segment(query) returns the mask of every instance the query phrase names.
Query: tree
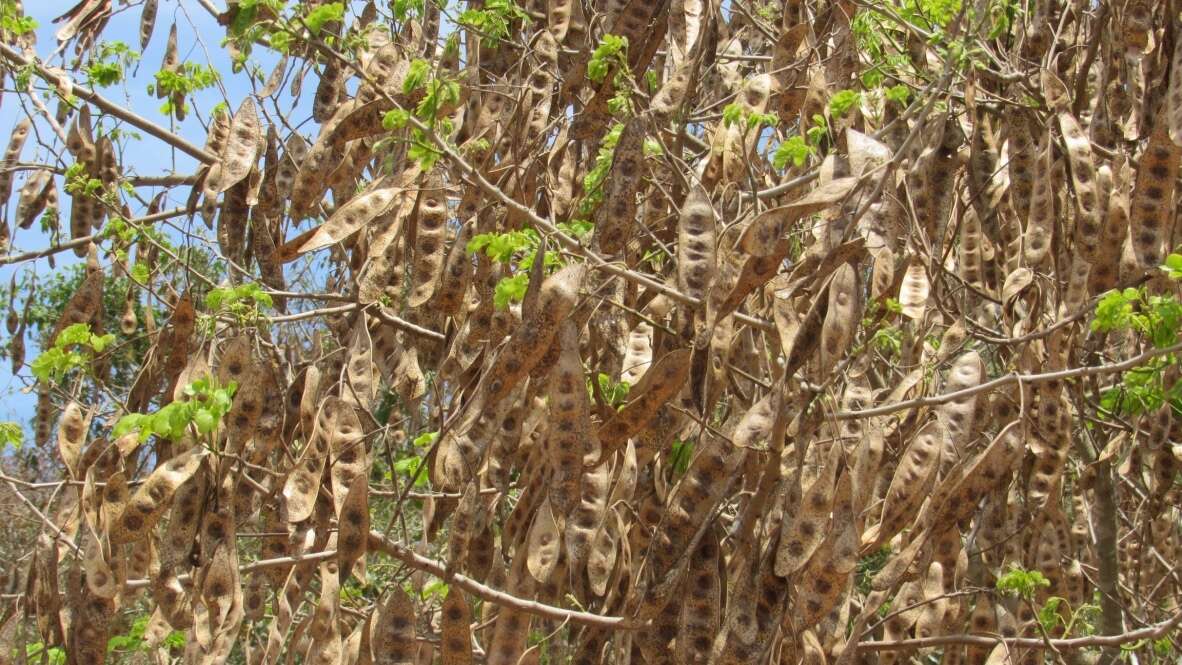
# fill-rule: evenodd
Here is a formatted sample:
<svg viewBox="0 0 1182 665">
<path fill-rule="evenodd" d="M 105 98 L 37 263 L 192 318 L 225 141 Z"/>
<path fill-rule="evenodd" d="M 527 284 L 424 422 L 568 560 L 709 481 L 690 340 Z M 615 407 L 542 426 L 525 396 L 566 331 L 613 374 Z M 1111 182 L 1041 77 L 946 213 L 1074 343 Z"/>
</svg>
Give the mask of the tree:
<svg viewBox="0 0 1182 665">
<path fill-rule="evenodd" d="M 0 175 L 5 210 L 0 268 L 11 282 L 6 347 L 24 421 L 0 423 L 0 510 L 15 517 L 5 533 L 0 655 L 50 661 L 484 663 L 1042 663 L 1176 662 L 1182 636 L 1180 284 L 1175 192 L 1182 149 L 1182 43 L 1177 3 L 1140 0 L 838 0 L 562 2 L 395 0 L 391 2 L 83 0 L 66 11 L 0 0 L 0 54 L 13 130 Z"/>
</svg>

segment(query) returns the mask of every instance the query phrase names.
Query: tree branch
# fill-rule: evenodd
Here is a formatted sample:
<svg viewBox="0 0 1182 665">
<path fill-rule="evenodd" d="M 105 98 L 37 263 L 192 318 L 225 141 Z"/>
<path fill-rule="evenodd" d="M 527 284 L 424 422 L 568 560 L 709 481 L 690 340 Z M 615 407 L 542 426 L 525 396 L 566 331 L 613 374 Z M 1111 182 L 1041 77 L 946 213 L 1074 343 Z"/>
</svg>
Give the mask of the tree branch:
<svg viewBox="0 0 1182 665">
<path fill-rule="evenodd" d="M 108 100 L 90 89 L 77 84 L 71 79 L 53 72 L 36 61 L 31 61 L 7 44 L 0 43 L 0 55 L 10 61 L 14 66 L 25 67 L 31 66 L 40 77 L 60 88 L 69 88 L 74 95 L 93 104 L 101 110 L 130 124 L 188 154 L 203 163 L 210 164 L 217 161 L 217 156 L 189 142 L 176 134 L 125 108 Z"/>
</svg>

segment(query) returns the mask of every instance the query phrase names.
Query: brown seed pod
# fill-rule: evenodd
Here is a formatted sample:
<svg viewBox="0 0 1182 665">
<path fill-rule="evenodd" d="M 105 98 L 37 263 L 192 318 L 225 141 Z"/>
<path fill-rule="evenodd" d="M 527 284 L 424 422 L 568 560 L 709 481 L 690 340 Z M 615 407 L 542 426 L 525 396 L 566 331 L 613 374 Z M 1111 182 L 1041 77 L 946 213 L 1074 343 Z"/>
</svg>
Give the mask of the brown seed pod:
<svg viewBox="0 0 1182 665">
<path fill-rule="evenodd" d="M 1090 262 L 1098 255 L 1101 238 L 1101 226 L 1104 216 L 1097 184 L 1095 164 L 1090 141 L 1077 120 L 1065 104 L 1057 114 L 1069 161 L 1072 184 L 1075 195 L 1072 199 L 1077 213 L 1074 239 L 1082 257 Z"/>
<path fill-rule="evenodd" d="M 111 545 L 116 546 L 139 540 L 149 532 L 169 506 L 176 491 L 192 477 L 200 467 L 207 451 L 200 448 L 193 448 L 175 457 L 156 469 L 138 489 L 116 520 L 108 524 Z"/>
<path fill-rule="evenodd" d="M 546 278 L 539 291 L 538 303 L 531 317 L 522 321 L 507 343 L 495 357 L 492 364 L 496 369 L 484 384 L 484 404 L 491 406 L 499 402 L 528 374 L 547 351 L 560 323 L 574 306 L 584 271 L 582 266 L 572 265 Z"/>
<path fill-rule="evenodd" d="M 158 10 L 158 0 L 146 0 L 142 9 L 139 31 L 141 51 L 145 51 L 154 31 L 155 24 Z"/>
<path fill-rule="evenodd" d="M 618 254 L 623 250 L 637 213 L 636 194 L 641 185 L 643 160 L 642 150 L 646 127 L 640 118 L 634 118 L 626 123 L 614 150 L 611 169 L 603 183 L 603 202 L 595 212 L 596 236 L 601 251 L 609 255 Z"/>
<path fill-rule="evenodd" d="M 700 187 L 694 187 L 687 195 L 681 209 L 678 227 L 677 261 L 678 271 L 678 289 L 689 296 L 700 299 L 704 298 L 709 288 L 714 266 L 716 216 L 707 193 Z"/>
<path fill-rule="evenodd" d="M 881 520 L 871 542 L 874 547 L 892 537 L 902 529 L 914 518 L 935 478 L 942 450 L 946 445 L 947 434 L 939 421 L 929 421 L 916 433 L 903 453 L 884 498 Z M 867 549 L 867 533 L 863 535 L 863 550 Z"/>
<path fill-rule="evenodd" d="M 1178 162 L 1182 149 L 1170 140 L 1164 117 L 1159 115 L 1137 167 L 1136 185 L 1133 190 L 1129 221 L 1129 231 L 1135 256 L 1142 269 L 1155 269 L 1162 261 L 1162 246 L 1170 229 L 1167 225 L 1170 212 L 1174 207 L 1174 190 L 1179 168 Z"/>
<path fill-rule="evenodd" d="M 850 345 L 862 309 L 859 300 L 859 287 L 856 271 L 850 263 L 840 265 L 834 273 L 828 291 L 829 303 L 821 333 L 820 360 L 819 375 L 825 377 L 835 367 Z"/>
<path fill-rule="evenodd" d="M 525 649 L 532 619 L 531 615 L 518 609 L 501 607 L 492 630 L 493 634 L 486 651 L 486 664 L 491 665 L 516 665 Z M 515 558 L 505 589 L 518 598 L 533 598 L 536 583 L 525 569 L 525 556 L 520 555 Z"/>
<path fill-rule="evenodd" d="M 1027 266 L 1037 266 L 1047 257 L 1051 247 L 1054 228 L 1054 211 L 1052 173 L 1051 168 L 1052 141 L 1049 128 L 1036 149 L 1032 171 L 1032 186 L 1030 208 L 1023 240 L 1023 256 Z"/>
<path fill-rule="evenodd" d="M 605 450 L 610 450 L 622 445 L 628 438 L 636 435 L 650 423 L 660 409 L 664 405 L 679 392 L 689 375 L 689 360 L 691 353 L 689 349 L 679 349 L 665 355 L 654 363 L 640 382 L 629 391 L 629 401 L 598 428 L 598 440 Z"/>
<path fill-rule="evenodd" d="M 548 497 L 538 508 L 528 538 L 527 550 L 523 553 L 527 558 L 527 570 L 540 583 L 545 583 L 553 572 L 557 563 L 562 544 L 560 526 L 553 513 Z"/>
<path fill-rule="evenodd" d="M 446 234 L 447 208 L 442 178 L 438 173 L 427 177 L 420 192 L 415 212 L 414 259 L 411 266 L 411 292 L 407 303 L 409 307 L 419 307 L 431 300 L 443 271 L 446 249 L 445 242 Z"/>
<path fill-rule="evenodd" d="M 582 362 L 579 355 L 578 332 L 573 321 L 567 319 L 560 327 L 556 342 L 560 347 L 558 362 L 553 365 L 547 382 L 548 396 L 549 424 L 546 442 L 547 454 L 551 477 L 550 497 L 557 515 L 561 517 L 569 516 L 578 506 L 582 493 L 583 463 L 588 455 L 598 457 L 598 446 L 591 437 L 590 409 Z"/>
<path fill-rule="evenodd" d="M 214 193 L 224 193 L 247 178 L 256 164 L 259 148 L 263 135 L 253 97 L 247 96 L 231 118 L 228 133 L 219 153 L 220 175 Z"/>
<path fill-rule="evenodd" d="M 179 69 L 178 37 L 177 24 L 174 22 L 170 28 L 169 35 L 167 39 L 165 50 L 160 69 L 161 71 L 170 72 L 175 72 Z M 168 95 L 168 91 L 158 86 L 155 93 L 158 99 L 163 99 Z"/>
<path fill-rule="evenodd" d="M 13 180 L 13 172 L 7 168 L 13 165 L 20 160 L 24 144 L 32 128 L 32 119 L 26 116 L 16 123 L 12 131 L 9 142 L 5 150 L 2 165 L 6 168 L 0 169 L 0 201 L 7 202 L 10 197 Z"/>
<path fill-rule="evenodd" d="M 20 189 L 16 217 L 17 226 L 23 229 L 29 229 L 37 217 L 47 209 L 52 192 L 52 198 L 56 201 L 56 186 L 50 172 L 37 170 L 30 173 L 25 183 Z"/>
<path fill-rule="evenodd" d="M 337 543 L 340 576 L 342 585 L 348 577 L 356 561 L 365 556 L 370 520 L 368 502 L 369 486 L 367 473 L 358 473 L 349 487 L 338 516 L 339 529 Z"/>
<path fill-rule="evenodd" d="M 402 190 L 389 186 L 383 181 L 378 181 L 366 192 L 355 197 L 335 211 L 329 219 L 306 238 L 302 235 L 295 240 L 300 243 L 290 251 L 281 248 L 280 253 L 285 259 L 290 260 L 300 255 L 340 243 L 350 238 L 362 228 L 386 211 Z"/>
<path fill-rule="evenodd" d="M 568 568 L 573 571 L 580 570 L 584 564 L 591 547 L 595 533 L 602 522 L 608 499 L 610 475 L 608 462 L 605 460 L 584 471 L 581 483 L 582 495 L 579 505 L 567 520 L 564 535 L 564 541 Z"/>
<path fill-rule="evenodd" d="M 805 493 L 801 497 L 799 486 L 785 494 L 785 517 L 782 523 L 779 544 L 776 551 L 774 570 L 777 576 L 788 578 L 805 566 L 829 534 L 829 520 L 835 497 L 835 484 L 842 451 L 841 446 L 832 445 L 824 467 Z M 787 504 L 794 501 L 799 496 L 800 506 L 793 509 Z"/>
<path fill-rule="evenodd" d="M 467 251 L 467 245 L 475 233 L 475 220 L 468 220 L 460 228 L 447 252 L 440 278 L 439 284 L 436 289 L 432 308 L 448 316 L 456 316 L 463 305 L 464 295 L 467 291 L 472 277 L 472 265 L 471 258 Z"/>
<path fill-rule="evenodd" d="M 901 284 L 898 298 L 902 308 L 902 313 L 909 318 L 918 321 L 922 321 L 926 310 L 930 287 L 925 266 L 914 260 L 908 267 Z"/>
<path fill-rule="evenodd" d="M 75 401 L 71 400 L 63 410 L 59 420 L 57 441 L 59 453 L 63 463 L 74 478 L 83 476 L 84 470 L 79 468 L 79 462 L 93 412 L 88 411 L 84 412 L 81 406 Z"/>
<path fill-rule="evenodd" d="M 471 612 L 466 597 L 459 588 L 452 587 L 443 601 L 441 623 L 441 649 L 442 665 L 471 665 L 474 661 L 471 639 Z"/>
<path fill-rule="evenodd" d="M 327 434 L 322 423 L 317 423 L 299 460 L 289 473 L 283 487 L 282 493 L 287 521 L 291 523 L 300 522 L 311 517 L 328 451 Z"/>
</svg>

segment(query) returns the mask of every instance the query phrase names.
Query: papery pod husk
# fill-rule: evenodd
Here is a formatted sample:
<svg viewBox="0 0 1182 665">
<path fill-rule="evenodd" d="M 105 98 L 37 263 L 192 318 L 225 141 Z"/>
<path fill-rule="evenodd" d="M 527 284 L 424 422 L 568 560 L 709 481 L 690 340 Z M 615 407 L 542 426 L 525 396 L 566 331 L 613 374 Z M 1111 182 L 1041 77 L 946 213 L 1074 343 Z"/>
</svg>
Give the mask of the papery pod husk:
<svg viewBox="0 0 1182 665">
<path fill-rule="evenodd" d="M 870 532 L 863 534 L 863 552 L 868 547 L 884 542 L 906 526 L 918 511 L 928 489 L 935 480 L 941 453 L 945 446 L 946 433 L 939 421 L 930 421 L 916 432 L 899 462 L 884 500 L 881 519 L 870 540 Z"/>
<path fill-rule="evenodd" d="M 411 268 L 412 278 L 408 306 L 413 308 L 426 304 L 434 295 L 443 271 L 447 248 L 445 243 L 447 214 L 446 194 L 440 173 L 427 175 L 419 192 L 415 210 L 414 257 Z"/>
<path fill-rule="evenodd" d="M 339 529 L 337 543 L 341 584 L 345 582 L 357 561 L 365 556 L 368 539 L 370 520 L 368 501 L 369 493 L 368 474 L 359 472 L 353 480 L 341 506 L 338 518 Z M 363 564 L 358 570 L 359 574 L 365 569 Z"/>
<path fill-rule="evenodd" d="M 115 614 L 116 606 L 113 600 L 102 598 L 93 594 L 83 579 L 85 574 L 76 563 L 67 571 L 66 604 L 70 611 L 70 621 L 65 637 L 65 648 L 74 662 L 84 662 L 101 663 L 105 661 L 111 621 Z"/>
<path fill-rule="evenodd" d="M 1154 123 L 1153 131 L 1137 165 L 1136 183 L 1133 189 L 1129 215 L 1129 234 L 1136 259 L 1141 269 L 1148 270 L 1156 269 L 1163 260 L 1163 245 L 1168 241 L 1170 213 L 1174 207 L 1175 182 L 1179 168 L 1179 156 L 1182 152 L 1182 147 L 1175 145 L 1169 136 L 1164 114 L 1160 114 Z"/>
<path fill-rule="evenodd" d="M 442 606 L 441 631 L 441 656 L 443 665 L 471 665 L 474 661 L 470 626 L 472 615 L 467 599 L 461 589 L 453 587 L 449 589 Z"/>
<path fill-rule="evenodd" d="M 503 606 L 499 611 L 492 629 L 493 633 L 486 649 L 486 662 L 490 665 L 516 665 L 521 655 L 526 649 L 533 616 L 521 610 Z M 514 558 L 511 570 L 505 585 L 505 590 L 518 598 L 533 599 L 536 589 L 536 583 L 525 567 L 526 556 L 523 551 Z"/>
<path fill-rule="evenodd" d="M 579 336 L 575 324 L 568 319 L 561 324 L 556 341 L 560 348 L 558 361 L 553 364 L 547 383 L 548 390 L 549 430 L 546 440 L 552 483 L 550 494 L 552 503 L 559 516 L 570 516 L 577 506 L 582 492 L 583 463 L 586 456 L 599 457 L 590 419 L 590 408 L 579 351 Z"/>
<path fill-rule="evenodd" d="M 24 116 L 14 127 L 4 153 L 3 164 L 6 168 L 19 161 L 26 140 L 32 128 L 32 119 Z M 13 180 L 13 172 L 5 168 L 0 171 L 0 200 L 6 201 L 10 198 Z"/>
<path fill-rule="evenodd" d="M 159 466 L 137 490 L 123 510 L 109 527 L 109 532 L 112 546 L 120 545 L 141 539 L 148 533 L 170 505 L 175 492 L 197 472 L 207 452 L 196 446 Z"/>
</svg>

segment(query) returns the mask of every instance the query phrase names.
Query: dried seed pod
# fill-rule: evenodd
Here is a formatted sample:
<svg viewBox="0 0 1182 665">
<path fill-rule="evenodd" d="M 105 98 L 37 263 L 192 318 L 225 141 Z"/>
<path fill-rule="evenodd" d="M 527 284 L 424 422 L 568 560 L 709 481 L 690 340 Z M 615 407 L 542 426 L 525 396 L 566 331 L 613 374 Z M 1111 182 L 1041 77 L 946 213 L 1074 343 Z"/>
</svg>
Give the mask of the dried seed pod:
<svg viewBox="0 0 1182 665">
<path fill-rule="evenodd" d="M 280 254 L 289 261 L 300 255 L 337 244 L 348 239 L 388 209 L 402 191 L 397 187 L 386 186 L 385 181 L 378 181 L 366 192 L 355 197 L 335 211 L 329 219 L 308 236 L 301 235 L 294 242 L 300 243 L 290 251 L 280 248 Z"/>
<path fill-rule="evenodd" d="M 1136 258 L 1142 269 L 1155 269 L 1162 261 L 1162 247 L 1170 230 L 1167 225 L 1170 213 L 1174 208 L 1174 191 L 1179 169 L 1179 159 L 1182 149 L 1170 140 L 1164 118 L 1159 116 L 1137 168 L 1136 184 L 1132 194 L 1129 222 L 1129 232 Z"/>
<path fill-rule="evenodd" d="M 348 577 L 356 561 L 365 556 L 370 520 L 368 503 L 369 487 L 367 473 L 358 473 L 349 487 L 338 516 L 339 531 L 337 541 L 340 580 L 342 585 Z"/>
<path fill-rule="evenodd" d="M 914 260 L 908 268 L 900 286 L 899 299 L 904 315 L 916 321 L 922 321 L 926 310 L 930 287 L 925 266 Z"/>
<path fill-rule="evenodd" d="M 907 448 L 903 453 L 884 498 L 881 518 L 873 542 L 874 546 L 886 541 L 905 527 L 917 513 L 936 476 L 941 453 L 945 447 L 946 433 L 938 421 L 929 421 L 913 437 Z M 864 550 L 866 539 L 864 535 Z"/>
<path fill-rule="evenodd" d="M 231 119 L 228 134 L 219 154 L 220 174 L 215 192 L 220 193 L 225 192 L 246 179 L 256 165 L 260 143 L 263 137 L 255 103 L 253 97 L 247 95 Z"/>
<path fill-rule="evenodd" d="M 7 202 L 10 197 L 13 179 L 13 171 L 7 169 L 20 160 L 24 144 L 32 128 L 32 119 L 27 116 L 17 122 L 12 131 L 9 142 L 5 150 L 2 164 L 4 168 L 0 169 L 0 201 Z"/>
<path fill-rule="evenodd" d="M 689 360 L 691 352 L 688 348 L 670 352 L 656 361 L 646 373 L 641 382 L 630 390 L 628 402 L 599 427 L 598 436 L 600 444 L 607 450 L 613 449 L 644 429 L 658 413 L 659 409 L 679 392 L 689 375 Z"/>
<path fill-rule="evenodd" d="M 950 464 L 962 455 L 966 447 L 974 437 L 974 428 L 977 412 L 977 395 L 971 395 L 964 398 L 947 402 L 939 407 L 938 418 L 947 433 L 947 442 L 950 446 L 945 452 L 945 464 Z M 981 383 L 984 377 L 984 366 L 979 354 L 975 351 L 968 351 L 957 357 L 946 379 L 943 392 L 950 393 L 970 388 Z M 942 342 L 941 349 L 945 348 Z"/>
<path fill-rule="evenodd" d="M 584 271 L 581 266 L 571 265 L 546 278 L 539 291 L 538 304 L 529 319 L 524 319 L 492 363 L 496 370 L 492 372 L 484 386 L 486 406 L 496 405 L 502 399 L 528 374 L 547 351 L 560 323 L 573 308 Z"/>
<path fill-rule="evenodd" d="M 842 447 L 833 444 L 823 469 L 800 499 L 800 507 L 794 510 L 787 503 L 796 501 L 793 494 L 799 495 L 799 483 L 796 489 L 785 494 L 785 517 L 782 523 L 779 544 L 776 551 L 774 570 L 776 575 L 787 578 L 806 565 L 828 535 L 829 520 L 833 507 L 837 471 L 841 461 Z"/>
<path fill-rule="evenodd" d="M 678 288 L 686 295 L 703 300 L 709 288 L 714 266 L 716 216 L 707 193 L 700 187 L 694 187 L 689 191 L 681 208 L 678 227 L 677 261 L 678 271 Z"/>
<path fill-rule="evenodd" d="M 476 482 L 472 481 L 467 483 L 454 513 L 449 534 L 447 564 L 448 570 L 460 570 L 468 557 L 470 540 L 476 527 L 478 507 L 479 487 Z"/>
<path fill-rule="evenodd" d="M 169 506 L 176 491 L 192 477 L 200 467 L 206 452 L 203 448 L 193 448 L 175 457 L 156 469 L 138 489 L 116 520 L 108 525 L 111 545 L 116 546 L 139 540 L 150 531 Z"/>
<path fill-rule="evenodd" d="M 608 255 L 618 254 L 623 250 L 637 213 L 636 193 L 641 185 L 641 173 L 643 162 L 642 148 L 645 131 L 643 121 L 637 116 L 626 123 L 614 150 L 611 169 L 602 185 L 604 198 L 595 215 L 597 241 L 601 250 Z"/>
<path fill-rule="evenodd" d="M 589 404 L 582 361 L 579 354 L 578 331 L 574 322 L 568 319 L 561 324 L 556 342 L 560 347 L 558 362 L 554 364 L 547 383 L 549 416 L 550 420 L 546 444 L 551 476 L 550 496 L 555 510 L 560 517 L 570 516 L 578 506 L 582 492 L 583 465 L 585 457 L 598 454 L 598 445 L 592 438 Z"/>
<path fill-rule="evenodd" d="M 1054 207 L 1051 158 L 1052 148 L 1051 136 L 1049 131 L 1043 136 L 1036 150 L 1032 171 L 1032 187 L 1030 205 L 1023 242 L 1023 256 L 1027 266 L 1038 266 L 1047 257 L 1051 247 L 1054 228 Z"/>
<path fill-rule="evenodd" d="M 448 316 L 455 316 L 463 305 L 464 295 L 468 289 L 472 276 L 472 265 L 471 258 L 467 251 L 467 246 L 475 232 L 475 220 L 469 220 L 462 225 L 455 237 L 446 257 L 438 286 L 435 293 L 433 308 Z"/>
<path fill-rule="evenodd" d="M 853 338 L 854 331 L 859 322 L 861 307 L 859 301 L 859 286 L 856 272 L 853 266 L 847 263 L 838 267 L 834 274 L 828 290 L 829 304 L 822 329 L 821 338 L 819 375 L 825 377 L 835 367 L 848 348 Z"/>
<path fill-rule="evenodd" d="M 1082 257 L 1090 262 L 1098 255 L 1101 238 L 1101 224 L 1104 217 L 1097 185 L 1095 164 L 1090 141 L 1077 120 L 1064 102 L 1062 108 L 1057 108 L 1057 115 L 1067 152 L 1074 192 L 1073 202 L 1077 213 L 1074 240 Z"/>
<path fill-rule="evenodd" d="M 530 574 L 540 583 L 545 583 L 553 572 L 557 563 L 562 543 L 561 532 L 552 510 L 548 497 L 538 508 L 528 539 L 528 548 L 525 553 L 527 557 L 527 568 Z"/>
<path fill-rule="evenodd" d="M 451 587 L 443 602 L 441 624 L 441 645 L 442 665 L 471 665 L 474 661 L 471 639 L 471 611 L 466 598 L 459 588 Z"/>
<path fill-rule="evenodd" d="M 158 0 L 146 0 L 142 9 L 139 31 L 141 51 L 145 51 L 154 31 L 155 24 L 158 10 Z"/>
<path fill-rule="evenodd" d="M 430 301 L 435 292 L 444 267 L 447 212 L 446 200 L 441 175 L 435 174 L 427 178 L 420 193 L 415 213 L 417 222 L 415 229 L 411 292 L 407 303 L 410 308 L 419 307 Z"/>
<path fill-rule="evenodd" d="M 48 205 L 51 191 L 55 192 L 53 196 L 56 200 L 56 187 L 50 172 L 38 170 L 30 173 L 24 185 L 20 188 L 16 217 L 17 226 L 23 229 L 29 229 L 37 217 L 45 211 Z"/>
<path fill-rule="evenodd" d="M 525 649 L 530 627 L 532 616 L 521 610 L 509 607 L 501 607 L 492 630 L 493 634 L 486 651 L 486 664 L 491 665 L 516 665 Z M 518 556 L 514 560 L 511 572 L 506 584 L 506 590 L 518 598 L 533 598 L 535 585 L 524 564 L 526 557 Z"/>
<path fill-rule="evenodd" d="M 711 528 L 707 526 L 707 531 L 693 552 L 686 581 L 686 597 L 681 607 L 677 640 L 677 663 L 708 663 L 715 636 L 718 632 L 721 591 L 719 572 L 720 548 Z"/>
<path fill-rule="evenodd" d="M 84 412 L 81 406 L 75 401 L 71 400 L 63 410 L 59 420 L 57 441 L 59 453 L 63 462 L 67 469 L 74 478 L 80 478 L 85 471 L 79 468 L 79 461 L 93 412 Z"/>
</svg>

